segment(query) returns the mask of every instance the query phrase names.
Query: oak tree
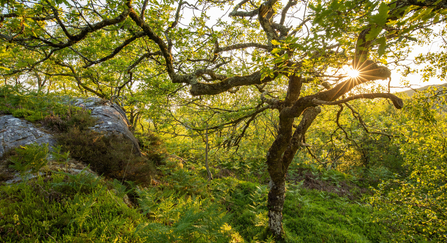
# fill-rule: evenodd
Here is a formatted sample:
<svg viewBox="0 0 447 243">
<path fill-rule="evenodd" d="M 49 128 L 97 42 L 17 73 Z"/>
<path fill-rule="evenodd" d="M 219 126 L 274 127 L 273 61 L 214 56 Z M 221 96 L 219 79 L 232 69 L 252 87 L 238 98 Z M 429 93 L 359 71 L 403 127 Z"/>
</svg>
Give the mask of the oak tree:
<svg viewBox="0 0 447 243">
<path fill-rule="evenodd" d="M 279 119 L 277 133 L 265 159 L 271 180 L 268 198 L 269 228 L 277 238 L 283 238 L 282 213 L 285 196 L 286 172 L 297 151 L 306 145 L 304 141 L 306 132 L 321 111 L 320 105 L 343 105 L 352 100 L 386 98 L 398 109 L 403 107 L 402 100 L 389 92 L 353 92 L 363 84 L 390 78 L 391 73 L 389 65 L 398 65 L 408 54 L 413 41 L 425 42 L 434 36 L 444 34 L 447 0 L 397 0 L 393 1 L 363 0 L 340 1 L 336 0 L 318 1 L 239 0 L 235 1 L 203 0 L 198 1 L 150 0 L 103 1 L 93 0 L 0 0 L 0 27 L 0 71 L 5 78 L 20 74 L 27 78 L 64 77 L 64 82 L 71 82 L 70 87 L 105 98 L 119 97 L 124 90 L 132 96 L 137 90 L 155 95 L 154 90 L 170 90 L 160 95 L 168 96 L 173 89 L 183 97 L 203 97 L 225 95 L 245 95 L 239 104 L 246 102 L 244 110 L 231 119 L 247 126 L 261 113 L 268 110 L 277 110 Z M 348 66 L 360 73 L 357 77 L 352 77 L 343 72 Z"/>
</svg>

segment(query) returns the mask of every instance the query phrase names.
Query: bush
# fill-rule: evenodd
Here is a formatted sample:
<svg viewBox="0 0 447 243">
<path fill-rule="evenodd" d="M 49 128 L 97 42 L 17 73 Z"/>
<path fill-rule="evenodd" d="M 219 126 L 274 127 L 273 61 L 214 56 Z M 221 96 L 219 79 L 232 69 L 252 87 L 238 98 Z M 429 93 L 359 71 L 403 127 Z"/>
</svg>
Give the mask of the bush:
<svg viewBox="0 0 447 243">
<path fill-rule="evenodd" d="M 140 147 L 140 149 L 145 156 L 156 165 L 160 165 L 165 160 L 166 156 L 167 153 L 162 141 L 161 138 L 154 133 L 150 132 L 145 132 L 147 133 L 135 133 L 135 136 L 138 140 Z"/>
<path fill-rule="evenodd" d="M 105 136 L 104 134 L 89 130 L 80 130 L 77 126 L 69 129 L 66 133 L 61 133 L 56 136 L 58 142 L 62 147 L 64 151 L 69 151 L 72 158 L 76 159 L 90 165 L 91 169 L 98 173 L 110 178 L 114 178 L 123 181 L 128 180 L 146 184 L 150 182 L 155 170 L 153 162 L 137 154 L 132 143 L 121 136 L 115 135 Z"/>
<path fill-rule="evenodd" d="M 415 94 L 404 109 L 404 113 L 399 117 L 398 128 L 401 132 L 400 143 L 400 151 L 405 161 L 404 165 L 408 171 L 408 177 L 383 182 L 377 189 L 374 196 L 370 198 L 370 202 L 378 212 L 388 212 L 385 216 L 379 213 L 374 215 L 375 220 L 385 225 L 395 232 L 392 239 L 395 242 L 445 242 L 447 238 L 447 215 L 446 211 L 447 205 L 447 165 L 446 161 L 447 153 L 445 149 L 446 141 L 447 120 L 445 115 L 436 110 L 437 106 L 446 107 L 445 95 L 439 96 L 438 91 L 429 88 L 426 92 Z"/>
<path fill-rule="evenodd" d="M 68 132 L 69 128 L 76 127 L 80 129 L 80 130 L 84 130 L 90 127 L 93 127 L 96 123 L 97 119 L 90 115 L 90 110 L 80 110 L 73 107 L 69 107 L 65 116 L 55 115 L 54 114 L 46 116 L 42 121 L 43 125 L 56 132 L 61 133 Z"/>
</svg>

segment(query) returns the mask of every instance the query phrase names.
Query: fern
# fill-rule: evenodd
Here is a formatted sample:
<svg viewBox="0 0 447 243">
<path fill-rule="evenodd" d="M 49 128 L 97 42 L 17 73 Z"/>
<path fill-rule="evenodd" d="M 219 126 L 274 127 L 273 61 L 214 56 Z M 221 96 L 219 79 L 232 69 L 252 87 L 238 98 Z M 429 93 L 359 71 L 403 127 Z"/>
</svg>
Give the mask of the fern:
<svg viewBox="0 0 447 243">
<path fill-rule="evenodd" d="M 49 149 L 47 144 L 42 145 L 36 144 L 28 144 L 30 145 L 21 146 L 15 149 L 16 155 L 11 156 L 9 159 L 10 163 L 11 163 L 9 167 L 18 171 L 23 178 L 30 170 L 32 173 L 35 173 L 41 169 L 41 168 L 47 164 L 47 160 Z"/>
</svg>

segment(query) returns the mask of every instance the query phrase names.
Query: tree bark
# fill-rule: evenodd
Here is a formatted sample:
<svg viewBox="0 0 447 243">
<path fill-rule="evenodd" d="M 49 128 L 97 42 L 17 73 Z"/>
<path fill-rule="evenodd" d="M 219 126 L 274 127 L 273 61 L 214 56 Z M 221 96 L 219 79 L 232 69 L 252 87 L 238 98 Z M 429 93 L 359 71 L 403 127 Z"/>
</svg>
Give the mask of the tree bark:
<svg viewBox="0 0 447 243">
<path fill-rule="evenodd" d="M 267 162 L 269 174 L 271 179 L 270 184 L 270 190 L 268 196 L 268 204 L 269 228 L 277 240 L 282 240 L 284 237 L 284 233 L 282 225 L 282 213 L 285 200 L 285 194 L 286 190 L 285 186 L 287 170 L 295 155 L 298 149 L 304 146 L 304 137 L 307 130 L 321 111 L 320 107 L 309 107 L 302 114 L 303 117 L 292 136 L 291 133 L 293 121 L 290 123 L 291 118 L 280 118 L 280 129 L 278 135 L 275 141 L 272 145 L 267 156 Z M 285 129 L 286 126 L 291 129 Z"/>
<path fill-rule="evenodd" d="M 271 178 L 270 185 L 270 190 L 268 196 L 268 205 L 269 213 L 268 211 L 269 221 L 269 229 L 277 239 L 282 239 L 284 235 L 283 227 L 282 222 L 283 215 L 282 214 L 285 198 L 285 175 L 281 178 Z"/>
</svg>

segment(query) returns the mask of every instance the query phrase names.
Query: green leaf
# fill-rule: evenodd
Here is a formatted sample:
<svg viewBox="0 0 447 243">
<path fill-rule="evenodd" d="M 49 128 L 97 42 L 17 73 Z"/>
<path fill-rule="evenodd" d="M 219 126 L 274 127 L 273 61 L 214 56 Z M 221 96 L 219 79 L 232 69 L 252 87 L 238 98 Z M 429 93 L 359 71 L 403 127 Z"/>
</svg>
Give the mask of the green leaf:
<svg viewBox="0 0 447 243">
<path fill-rule="evenodd" d="M 273 40 L 270 42 L 274 45 L 280 45 L 280 41 L 279 43 L 277 40 Z"/>
<path fill-rule="evenodd" d="M 373 27 L 375 28 L 372 28 L 366 36 L 366 40 L 369 41 L 375 39 L 380 33 L 382 29 L 383 28 L 377 27 Z"/>
<path fill-rule="evenodd" d="M 386 38 L 384 37 L 382 37 L 377 40 L 379 44 L 378 53 L 380 58 L 385 52 L 386 44 Z"/>
<path fill-rule="evenodd" d="M 276 54 L 280 52 L 282 50 L 279 48 L 274 48 L 271 53 L 274 54 Z"/>
<path fill-rule="evenodd" d="M 387 4 L 383 2 L 382 2 L 379 7 L 378 12 L 379 13 L 370 17 L 370 22 L 373 23 L 377 24 L 379 26 L 383 26 L 386 24 L 388 16 L 388 12 L 389 8 Z"/>
</svg>

